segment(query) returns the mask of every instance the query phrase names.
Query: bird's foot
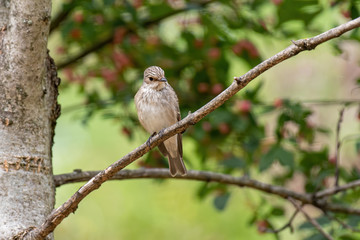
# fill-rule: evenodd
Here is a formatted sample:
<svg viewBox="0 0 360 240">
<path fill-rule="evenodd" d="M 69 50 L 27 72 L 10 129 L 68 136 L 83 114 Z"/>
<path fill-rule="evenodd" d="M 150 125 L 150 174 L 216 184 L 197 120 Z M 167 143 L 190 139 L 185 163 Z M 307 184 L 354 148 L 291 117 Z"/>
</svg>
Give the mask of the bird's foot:
<svg viewBox="0 0 360 240">
<path fill-rule="evenodd" d="M 146 144 L 149 148 L 151 144 L 151 140 L 156 134 L 156 132 L 153 132 L 151 136 L 147 139 Z"/>
<path fill-rule="evenodd" d="M 161 130 L 158 132 L 158 133 L 160 137 L 162 137 L 164 132 L 165 128 Z"/>
</svg>

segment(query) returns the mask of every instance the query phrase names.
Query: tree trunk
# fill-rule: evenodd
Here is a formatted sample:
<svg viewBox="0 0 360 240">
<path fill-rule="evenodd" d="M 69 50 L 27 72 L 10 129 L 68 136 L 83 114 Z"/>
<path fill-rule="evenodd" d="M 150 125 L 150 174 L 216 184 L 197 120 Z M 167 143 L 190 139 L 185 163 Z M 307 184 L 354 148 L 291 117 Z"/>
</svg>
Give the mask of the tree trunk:
<svg viewBox="0 0 360 240">
<path fill-rule="evenodd" d="M 52 168 L 52 147 L 55 123 L 60 111 L 57 101 L 57 87 L 59 83 L 53 61 L 47 54 L 47 43 L 50 23 L 51 5 L 51 0 L 0 0 L 0 202 L 0 239 L 10 239 L 16 235 L 21 236 L 26 230 L 41 224 L 54 207 L 54 199 L 55 195 Z"/>
</svg>

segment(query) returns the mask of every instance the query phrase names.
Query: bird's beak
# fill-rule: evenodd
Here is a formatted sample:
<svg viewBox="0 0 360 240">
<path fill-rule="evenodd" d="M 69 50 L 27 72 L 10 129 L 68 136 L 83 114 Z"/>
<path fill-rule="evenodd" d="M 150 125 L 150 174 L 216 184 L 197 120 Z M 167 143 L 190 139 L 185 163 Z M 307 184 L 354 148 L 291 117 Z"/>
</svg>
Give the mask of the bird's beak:
<svg viewBox="0 0 360 240">
<path fill-rule="evenodd" d="M 167 79 L 164 77 L 159 80 L 161 82 L 167 82 Z"/>
</svg>

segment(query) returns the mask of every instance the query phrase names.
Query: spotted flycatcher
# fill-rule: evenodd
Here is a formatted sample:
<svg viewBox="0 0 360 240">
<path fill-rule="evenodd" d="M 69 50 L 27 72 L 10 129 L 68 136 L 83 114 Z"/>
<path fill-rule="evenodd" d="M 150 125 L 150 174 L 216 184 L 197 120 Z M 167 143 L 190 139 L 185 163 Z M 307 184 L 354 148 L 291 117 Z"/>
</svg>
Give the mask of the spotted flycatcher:
<svg viewBox="0 0 360 240">
<path fill-rule="evenodd" d="M 178 100 L 176 93 L 166 80 L 164 70 L 157 66 L 151 66 L 144 71 L 143 83 L 135 96 L 135 100 L 139 121 L 146 131 L 153 135 L 154 133 L 158 133 L 162 130 L 176 123 L 181 119 Z M 158 147 L 162 154 L 168 158 L 169 163 L 170 173 L 172 176 L 181 175 L 185 175 L 187 171 L 182 158 L 183 154 L 182 147 L 182 137 L 180 133 L 171 137 L 158 145 Z M 150 137 L 148 141 L 152 138 Z"/>
</svg>

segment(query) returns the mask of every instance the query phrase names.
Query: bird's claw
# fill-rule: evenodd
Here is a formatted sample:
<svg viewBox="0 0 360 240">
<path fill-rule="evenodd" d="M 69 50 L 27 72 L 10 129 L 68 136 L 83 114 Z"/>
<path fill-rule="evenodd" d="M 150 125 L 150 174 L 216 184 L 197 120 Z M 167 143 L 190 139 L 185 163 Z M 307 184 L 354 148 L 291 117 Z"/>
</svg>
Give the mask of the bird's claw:
<svg viewBox="0 0 360 240">
<path fill-rule="evenodd" d="M 161 137 L 162 137 L 164 132 L 165 128 L 161 130 L 157 133 L 158 132 L 153 132 L 151 136 L 147 139 L 146 144 L 149 148 L 151 144 L 151 139 L 157 134 Z"/>
<path fill-rule="evenodd" d="M 149 148 L 151 144 L 151 142 L 152 136 L 153 138 L 156 134 L 156 132 L 153 132 L 151 136 L 147 139 L 146 144 Z"/>
<path fill-rule="evenodd" d="M 158 133 L 160 137 L 162 137 L 164 132 L 165 128 L 161 130 L 160 129 L 159 133 Z"/>
</svg>

